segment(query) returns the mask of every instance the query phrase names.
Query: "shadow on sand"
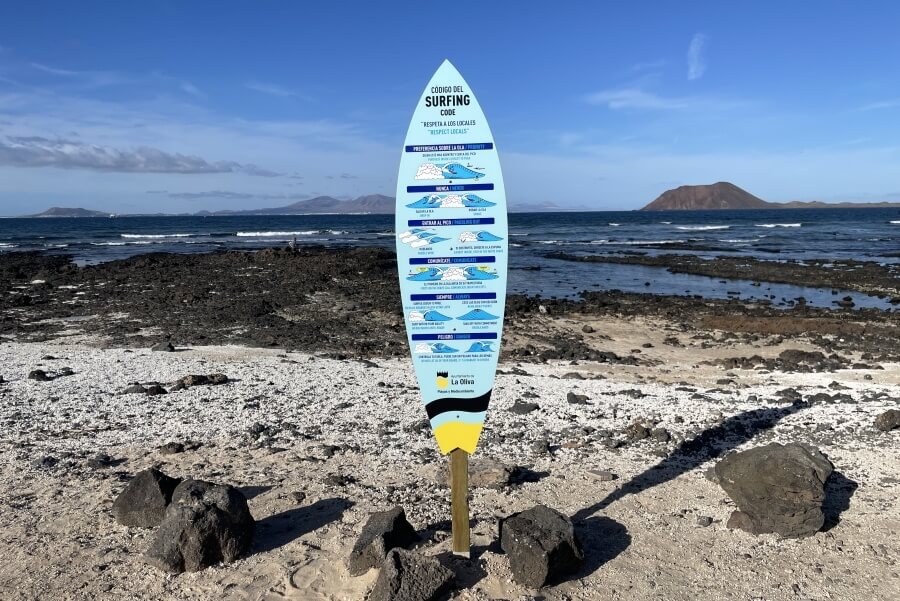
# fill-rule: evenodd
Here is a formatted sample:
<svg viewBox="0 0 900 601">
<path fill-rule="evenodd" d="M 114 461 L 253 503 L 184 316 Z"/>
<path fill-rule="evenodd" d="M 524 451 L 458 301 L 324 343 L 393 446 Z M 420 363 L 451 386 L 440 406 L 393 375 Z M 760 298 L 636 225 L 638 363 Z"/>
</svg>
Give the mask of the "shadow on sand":
<svg viewBox="0 0 900 601">
<path fill-rule="evenodd" d="M 658 485 L 666 483 L 714 458 L 718 457 L 739 446 L 765 430 L 769 430 L 785 417 L 810 406 L 802 401 L 787 407 L 755 409 L 738 414 L 680 444 L 669 456 L 623 484 L 598 502 L 579 511 L 571 517 L 585 548 L 585 566 L 576 576 L 582 578 L 593 573 L 605 563 L 618 555 L 630 545 L 631 539 L 625 526 L 610 518 L 593 515 L 627 495 L 640 493 Z"/>
<path fill-rule="evenodd" d="M 826 483 L 825 490 L 825 498 L 822 509 L 825 516 L 825 521 L 822 530 L 826 531 L 830 530 L 839 524 L 840 520 L 840 515 L 849 508 L 851 498 L 858 487 L 858 483 L 845 477 L 843 474 L 835 470 L 831 475 Z"/>
<path fill-rule="evenodd" d="M 331 498 L 318 501 L 308 506 L 301 506 L 278 513 L 256 522 L 256 534 L 253 552 L 260 553 L 277 549 L 306 534 L 338 520 L 342 517 L 343 512 L 353 505 L 351 501 L 341 498 Z"/>
</svg>

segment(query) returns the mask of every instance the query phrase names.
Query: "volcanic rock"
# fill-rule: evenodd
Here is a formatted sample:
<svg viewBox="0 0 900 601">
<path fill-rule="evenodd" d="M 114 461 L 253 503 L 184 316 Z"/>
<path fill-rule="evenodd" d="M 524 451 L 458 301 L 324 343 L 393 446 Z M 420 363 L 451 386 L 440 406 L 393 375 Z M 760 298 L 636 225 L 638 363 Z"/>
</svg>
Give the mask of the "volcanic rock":
<svg viewBox="0 0 900 601">
<path fill-rule="evenodd" d="M 517 415 L 524 415 L 532 412 L 539 409 L 539 405 L 535 403 L 527 402 L 521 400 L 517 400 L 508 410 L 510 412 Z"/>
<path fill-rule="evenodd" d="M 454 573 L 442 565 L 437 559 L 401 549 L 393 549 L 388 554 L 384 561 L 374 586 L 368 597 L 368 601 L 435 601 L 450 591 L 454 578 Z"/>
<path fill-rule="evenodd" d="M 831 462 L 815 448 L 804 444 L 771 444 L 730 455 L 714 466 L 720 485 L 740 509 L 733 513 L 727 524 L 729 528 L 741 528 L 753 534 L 776 533 L 788 538 L 811 536 L 822 528 L 825 519 L 822 508 L 825 497 L 825 484 L 833 469 Z"/>
<path fill-rule="evenodd" d="M 348 571 L 353 576 L 358 576 L 363 574 L 371 568 L 376 567 L 382 564 L 390 550 L 398 547 L 403 548 L 407 547 L 418 539 L 416 531 L 408 521 L 402 507 L 397 506 L 389 510 L 371 514 L 353 548 L 348 561 Z"/>
<path fill-rule="evenodd" d="M 511 515 L 500 522 L 500 538 L 502 550 L 509 556 L 511 570 L 517 582 L 531 588 L 539 588 L 550 582 L 557 582 L 562 577 L 577 571 L 581 567 L 584 557 L 582 547 L 576 536 L 570 519 L 552 508 L 538 505 L 525 511 Z"/>
<path fill-rule="evenodd" d="M 120 394 L 146 394 L 147 390 L 143 386 L 138 383 L 135 383 L 130 385 L 120 392 Z"/>
<path fill-rule="evenodd" d="M 29 379 L 43 382 L 53 380 L 45 371 L 40 369 L 30 371 L 27 377 Z"/>
<path fill-rule="evenodd" d="M 151 468 L 137 473 L 113 503 L 112 510 L 114 517 L 119 524 L 130 527 L 152 528 L 159 525 L 171 500 L 174 490 L 181 480 L 169 477 L 156 469 Z"/>
<path fill-rule="evenodd" d="M 165 341 L 157 344 L 151 347 L 151 351 L 156 352 L 174 352 L 175 348 L 173 344 L 169 341 Z"/>
<path fill-rule="evenodd" d="M 214 484 L 199 480 L 187 479 L 177 486 L 161 523 L 145 555 L 146 562 L 170 573 L 200 570 L 220 562 L 230 563 L 249 549 L 253 539 L 255 523 L 249 511 L 245 496 L 232 486 Z"/>
<path fill-rule="evenodd" d="M 874 425 L 878 430 L 886 432 L 896 428 L 900 428 L 900 410 L 891 409 L 886 411 L 875 418 Z"/>
</svg>

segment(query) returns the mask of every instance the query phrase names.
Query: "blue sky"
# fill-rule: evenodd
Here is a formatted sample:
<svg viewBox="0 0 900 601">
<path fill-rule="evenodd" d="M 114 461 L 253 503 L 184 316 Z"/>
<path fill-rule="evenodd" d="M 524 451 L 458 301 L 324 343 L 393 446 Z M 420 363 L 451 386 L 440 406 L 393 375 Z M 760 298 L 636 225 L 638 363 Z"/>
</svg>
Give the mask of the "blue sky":
<svg viewBox="0 0 900 601">
<path fill-rule="evenodd" d="M 472 86 L 492 126 L 501 156 L 511 205 L 544 202 L 603 210 L 636 209 L 674 185 L 731 181 L 766 200 L 900 200 L 900 5 L 893 3 L 805 2 L 707 3 L 483 2 L 424 3 L 276 2 L 33 2 L 0 4 L 0 214 L 20 214 L 60 204 L 129 213 L 276 206 L 319 194 L 348 197 L 371 193 L 393 194 L 402 139 L 420 92 L 442 60 L 449 57 Z"/>
</svg>

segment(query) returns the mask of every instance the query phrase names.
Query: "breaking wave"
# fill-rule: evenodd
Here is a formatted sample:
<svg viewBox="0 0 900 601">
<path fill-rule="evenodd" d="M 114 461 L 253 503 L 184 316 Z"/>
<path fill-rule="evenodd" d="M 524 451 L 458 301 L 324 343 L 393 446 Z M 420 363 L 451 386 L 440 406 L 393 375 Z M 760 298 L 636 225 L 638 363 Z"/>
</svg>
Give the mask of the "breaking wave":
<svg viewBox="0 0 900 601">
<path fill-rule="evenodd" d="M 172 234 L 120 234 L 120 238 L 133 239 L 152 239 L 175 238 L 193 237 L 199 235 L 192 233 L 174 233 Z"/>
<path fill-rule="evenodd" d="M 785 227 L 800 227 L 803 225 L 800 223 L 770 223 L 766 224 L 756 224 L 756 227 L 768 228 Z"/>
<path fill-rule="evenodd" d="M 303 236 L 314 235 L 321 232 L 318 230 L 308 230 L 304 231 L 271 231 L 249 232 L 237 232 L 235 236 L 242 237 L 274 237 L 297 236 Z"/>
<path fill-rule="evenodd" d="M 725 225 L 705 225 L 701 226 L 676 226 L 676 229 L 682 230 L 697 231 L 706 231 L 717 230 L 730 229 L 731 226 Z"/>
</svg>

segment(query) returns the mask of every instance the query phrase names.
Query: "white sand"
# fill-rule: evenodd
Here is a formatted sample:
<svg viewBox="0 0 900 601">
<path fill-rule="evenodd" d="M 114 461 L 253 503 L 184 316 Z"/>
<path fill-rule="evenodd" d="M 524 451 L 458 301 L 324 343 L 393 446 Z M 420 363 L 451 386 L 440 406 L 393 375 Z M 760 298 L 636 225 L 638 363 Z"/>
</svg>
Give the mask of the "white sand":
<svg viewBox="0 0 900 601">
<path fill-rule="evenodd" d="M 429 554 L 447 554 L 450 533 L 427 528 L 449 518 L 449 490 L 435 483 L 435 472 L 442 460 L 427 428 L 418 433 L 405 431 L 425 418 L 408 361 L 377 361 L 378 367 L 293 354 L 234 347 L 197 348 L 176 353 L 98 349 L 70 344 L 0 344 L 0 374 L 9 382 L 0 386 L 0 599 L 362 599 L 377 574 L 351 578 L 343 564 L 368 512 L 402 504 L 414 526 L 427 532 L 419 548 Z M 497 518 L 542 502 L 571 515 L 597 503 L 662 460 L 657 454 L 730 416 L 762 407 L 785 407 L 765 402 L 786 385 L 812 395 L 834 380 L 844 383 L 858 404 L 817 404 L 786 417 L 742 445 L 742 449 L 770 442 L 810 442 L 827 454 L 841 473 L 859 485 L 837 527 L 800 541 L 755 536 L 723 527 L 734 506 L 721 489 L 702 475 L 711 461 L 643 490 L 614 499 L 585 526 L 588 567 L 577 578 L 538 593 L 546 599 L 900 599 L 899 556 L 900 432 L 874 432 L 871 421 L 900 398 L 900 365 L 886 365 L 886 371 L 844 371 L 833 374 L 766 374 L 732 371 L 740 384 L 698 400 L 672 383 L 684 379 L 706 392 L 725 370 L 670 361 L 657 368 L 612 368 L 601 365 L 520 366 L 531 375 L 499 375 L 479 455 L 549 473 L 540 480 L 501 490 L 475 489 L 471 504 L 475 560 L 458 565 L 461 586 L 453 600 L 530 599 L 533 594 L 513 583 L 506 558 L 496 547 Z M 233 564 L 170 578 L 140 561 L 151 532 L 117 526 L 108 509 L 130 475 L 155 464 L 171 476 L 192 476 L 246 488 L 258 527 L 255 553 Z M 132 381 L 171 381 L 186 374 L 224 372 L 233 381 L 225 386 L 197 387 L 156 397 L 116 394 Z M 675 435 L 671 444 L 642 441 L 617 450 L 607 449 L 589 429 L 621 430 L 638 418 L 652 419 Z M 37 367 L 50 371 L 70 365 L 76 374 L 45 383 L 25 379 Z M 542 409 L 522 417 L 506 410 L 529 391 Z M 200 449 L 163 456 L 155 448 L 169 441 L 200 441 Z M 92 470 L 85 461 L 100 451 L 124 462 Z M 605 381 L 559 379 L 573 370 L 606 375 Z M 532 442 L 545 437 L 560 448 L 549 456 L 536 453 Z M 357 482 L 341 487 L 322 482 L 330 473 L 351 476 Z M 588 395 L 591 405 L 568 405 L 564 397 L 571 390 Z M 61 460 L 54 468 L 35 468 L 31 462 L 48 454 Z M 602 483 L 588 472 L 595 469 L 612 470 L 620 479 Z M 255 423 L 276 427 L 272 436 L 248 436 Z M 342 514 L 331 499 L 348 499 L 355 504 Z M 290 497 L 291 491 L 305 491 L 307 499 L 298 507 Z M 620 393 L 636 387 L 648 396 L 637 399 Z M 698 515 L 716 520 L 708 529 L 696 525 Z M 343 447 L 330 458 L 323 445 Z M 834 428 L 817 432 L 820 423 Z"/>
</svg>

